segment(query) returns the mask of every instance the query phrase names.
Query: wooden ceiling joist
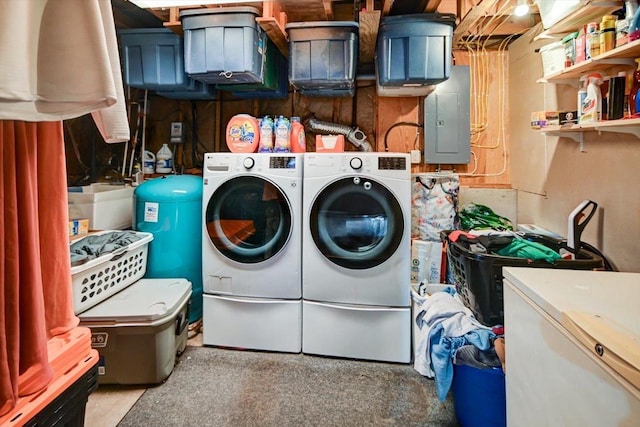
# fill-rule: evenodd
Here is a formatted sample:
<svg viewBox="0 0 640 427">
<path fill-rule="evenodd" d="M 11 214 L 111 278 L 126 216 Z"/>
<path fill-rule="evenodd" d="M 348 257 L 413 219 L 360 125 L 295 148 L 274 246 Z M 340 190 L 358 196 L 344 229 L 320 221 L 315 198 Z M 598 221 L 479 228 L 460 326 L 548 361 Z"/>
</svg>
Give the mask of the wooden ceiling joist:
<svg viewBox="0 0 640 427">
<path fill-rule="evenodd" d="M 332 1 L 330 0 L 323 0 L 322 2 L 327 20 L 332 20 L 333 18 L 333 10 Z"/>
<path fill-rule="evenodd" d="M 484 18 L 488 11 L 494 7 L 499 0 L 483 0 L 481 3 L 470 9 L 455 29 L 453 36 L 453 47 L 456 48 L 460 43 L 463 37 L 465 37 L 476 25 L 480 20 Z"/>
<path fill-rule="evenodd" d="M 426 13 L 436 13 L 439 7 L 442 2 L 442 0 L 428 0 L 424 11 Z"/>
</svg>

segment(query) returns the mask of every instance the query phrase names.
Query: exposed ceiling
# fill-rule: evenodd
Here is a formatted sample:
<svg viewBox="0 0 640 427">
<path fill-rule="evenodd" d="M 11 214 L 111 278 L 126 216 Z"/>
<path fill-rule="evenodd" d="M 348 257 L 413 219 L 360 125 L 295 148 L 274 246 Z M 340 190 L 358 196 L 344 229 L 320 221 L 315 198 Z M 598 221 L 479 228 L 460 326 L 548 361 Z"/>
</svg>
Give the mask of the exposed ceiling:
<svg viewBox="0 0 640 427">
<path fill-rule="evenodd" d="M 244 3 L 235 5 L 252 6 L 257 8 L 274 19 L 281 27 L 287 22 L 338 20 L 360 20 L 362 13 L 375 11 L 380 16 L 419 13 L 448 13 L 456 16 L 457 27 L 454 31 L 454 48 L 464 47 L 467 43 L 487 42 L 487 47 L 496 46 L 504 41 L 513 39 L 541 21 L 532 0 L 531 13 L 524 17 L 511 16 L 517 0 L 276 0 L 276 1 Z M 166 26 L 180 32 L 179 12 L 183 9 L 167 8 L 141 9 L 126 0 L 112 0 L 117 28 L 133 28 Z M 234 5 L 217 6 L 208 4 L 203 0 L 201 7 L 229 7 Z"/>
</svg>

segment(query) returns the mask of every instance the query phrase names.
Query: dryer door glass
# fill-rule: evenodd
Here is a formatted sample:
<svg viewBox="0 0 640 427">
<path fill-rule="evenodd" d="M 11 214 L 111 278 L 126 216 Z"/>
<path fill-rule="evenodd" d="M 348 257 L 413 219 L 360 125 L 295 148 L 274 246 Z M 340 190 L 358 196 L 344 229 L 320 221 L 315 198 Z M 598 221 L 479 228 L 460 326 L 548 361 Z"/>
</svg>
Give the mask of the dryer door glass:
<svg viewBox="0 0 640 427">
<path fill-rule="evenodd" d="M 349 269 L 368 269 L 381 264 L 394 254 L 402 239 L 404 232 L 404 219 L 400 205 L 393 194 L 384 185 L 374 180 L 357 176 L 344 178 L 330 184 L 319 193 L 312 206 L 309 219 L 310 231 L 317 247 L 327 259 L 336 264 Z"/>
<path fill-rule="evenodd" d="M 212 195 L 207 204 L 205 223 L 210 241 L 227 258 L 242 263 L 257 263 L 267 260 L 277 254 L 286 244 L 292 231 L 292 210 L 286 195 L 273 183 L 263 178 L 251 176 L 240 176 L 224 182 Z"/>
</svg>

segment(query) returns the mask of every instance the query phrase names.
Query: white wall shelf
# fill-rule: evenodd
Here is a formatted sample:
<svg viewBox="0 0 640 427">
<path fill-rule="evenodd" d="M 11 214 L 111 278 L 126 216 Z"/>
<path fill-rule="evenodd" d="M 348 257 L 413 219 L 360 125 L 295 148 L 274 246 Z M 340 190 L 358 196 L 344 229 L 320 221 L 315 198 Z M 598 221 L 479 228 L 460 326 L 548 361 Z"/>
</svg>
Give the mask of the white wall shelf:
<svg viewBox="0 0 640 427">
<path fill-rule="evenodd" d="M 538 131 L 544 134 L 551 136 L 570 138 L 580 144 L 580 151 L 584 152 L 584 132 L 611 132 L 632 134 L 640 140 L 640 118 L 614 120 L 561 126 L 552 126 L 544 127 Z"/>
</svg>

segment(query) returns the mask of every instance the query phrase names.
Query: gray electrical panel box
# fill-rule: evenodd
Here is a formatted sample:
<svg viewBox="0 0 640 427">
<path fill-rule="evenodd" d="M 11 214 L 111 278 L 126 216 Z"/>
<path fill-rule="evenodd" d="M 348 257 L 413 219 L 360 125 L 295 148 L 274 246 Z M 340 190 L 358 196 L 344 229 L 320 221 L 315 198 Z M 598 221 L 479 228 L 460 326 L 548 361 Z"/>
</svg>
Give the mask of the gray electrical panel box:
<svg viewBox="0 0 640 427">
<path fill-rule="evenodd" d="M 470 66 L 452 66 L 450 76 L 447 80 L 436 85 L 435 90 L 424 99 L 424 142 L 425 164 L 470 164 Z"/>
</svg>

